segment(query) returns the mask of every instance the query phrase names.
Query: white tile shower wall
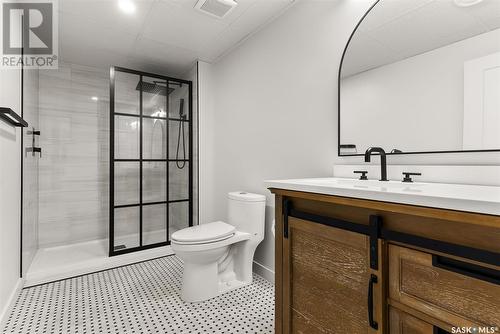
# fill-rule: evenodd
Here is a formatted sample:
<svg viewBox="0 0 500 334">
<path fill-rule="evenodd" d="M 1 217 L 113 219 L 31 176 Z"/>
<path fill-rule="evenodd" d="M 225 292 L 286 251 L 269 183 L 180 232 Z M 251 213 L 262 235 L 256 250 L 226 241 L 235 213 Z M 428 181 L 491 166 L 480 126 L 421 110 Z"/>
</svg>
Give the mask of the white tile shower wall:
<svg viewBox="0 0 500 334">
<path fill-rule="evenodd" d="M 71 64 L 61 64 L 59 71 L 47 71 L 42 73 L 40 79 L 41 122 L 44 154 L 40 167 L 40 247 L 107 238 L 109 206 L 108 190 L 109 156 L 109 71 Z M 117 204 L 135 204 L 139 202 L 139 164 L 135 162 L 116 162 L 115 167 L 115 196 Z M 139 158 L 139 129 L 136 117 L 116 116 L 115 154 L 117 158 Z M 165 162 L 149 162 L 144 164 L 144 202 L 166 201 Z M 165 143 L 166 137 L 165 120 L 144 119 L 143 130 L 144 134 L 143 153 L 145 158 L 166 158 L 166 145 L 157 143 Z M 137 114 L 139 94 L 136 89 L 139 76 L 120 73 L 116 77 L 116 111 Z M 138 208 L 117 209 L 115 216 L 115 234 L 119 242 L 126 243 L 129 247 L 138 245 Z M 166 207 L 155 205 L 144 209 L 144 231 L 153 233 L 165 231 Z M 175 163 L 170 162 L 171 189 L 170 194 L 171 199 L 187 199 L 188 164 L 183 170 L 174 169 Z M 173 229 L 187 227 L 187 203 L 171 204 L 171 219 Z M 165 96 L 143 93 L 145 112 L 158 112 L 165 103 Z M 187 97 L 187 84 L 172 93 L 170 99 L 170 110 L 178 114 L 180 97 Z M 170 158 L 175 158 L 179 122 L 171 121 L 169 126 L 170 140 Z M 186 122 L 185 127 L 186 140 L 190 130 Z M 163 241 L 153 238 L 145 242 Z M 99 101 L 91 100 L 95 96 Z"/>
<path fill-rule="evenodd" d="M 214 150 L 200 154 L 211 154 L 211 159 L 216 162 L 215 175 L 210 193 L 212 198 L 204 199 L 214 205 L 216 219 L 225 219 L 227 206 L 226 192 L 241 189 L 268 195 L 265 239 L 257 249 L 255 261 L 267 268 L 274 269 L 274 243 L 271 228 L 274 212 L 272 197 L 263 184 L 265 179 L 329 176 L 336 153 L 335 141 L 336 133 L 336 84 L 338 67 L 343 49 L 351 31 L 370 4 L 365 1 L 299 1 L 280 17 L 246 41 L 239 47 L 219 61 L 213 68 L 215 88 L 214 121 L 204 134 L 214 136 Z"/>
<path fill-rule="evenodd" d="M 106 238 L 108 223 L 108 155 L 109 139 L 108 135 L 109 113 L 109 76 L 108 71 L 89 67 L 60 63 L 58 70 L 46 70 L 40 72 L 39 87 L 41 146 L 44 154 L 40 162 L 40 177 L 39 247 L 45 247 L 97 239 Z M 94 95 L 99 101 L 93 100 Z"/>
</svg>

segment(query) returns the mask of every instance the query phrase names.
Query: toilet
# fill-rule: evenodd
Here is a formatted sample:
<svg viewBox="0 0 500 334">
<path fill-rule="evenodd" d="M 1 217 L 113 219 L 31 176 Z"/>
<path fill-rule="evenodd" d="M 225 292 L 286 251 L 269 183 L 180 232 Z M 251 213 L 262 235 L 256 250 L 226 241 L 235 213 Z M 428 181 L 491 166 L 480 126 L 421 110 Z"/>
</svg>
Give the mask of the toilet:
<svg viewBox="0 0 500 334">
<path fill-rule="evenodd" d="M 181 297 L 184 302 L 198 302 L 210 299 L 224 293 L 251 283 L 252 279 L 252 267 L 255 250 L 264 237 L 265 217 L 265 204 L 266 200 L 264 195 L 241 192 L 229 192 L 228 197 L 228 209 L 227 222 L 218 221 L 210 223 L 202 224 L 177 231 L 171 235 L 171 246 L 173 251 L 184 263 Z"/>
</svg>

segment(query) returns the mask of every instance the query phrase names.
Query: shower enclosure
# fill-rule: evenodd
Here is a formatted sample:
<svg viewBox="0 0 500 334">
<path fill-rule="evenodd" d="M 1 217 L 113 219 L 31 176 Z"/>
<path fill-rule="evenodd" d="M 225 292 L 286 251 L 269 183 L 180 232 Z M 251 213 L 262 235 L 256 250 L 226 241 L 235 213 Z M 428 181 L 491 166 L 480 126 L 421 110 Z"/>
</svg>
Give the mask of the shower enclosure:
<svg viewBox="0 0 500 334">
<path fill-rule="evenodd" d="M 174 231 L 193 225 L 193 165 L 192 82 L 113 66 L 110 71 L 110 180 L 109 195 L 110 204 L 109 217 L 109 256 L 170 244 L 170 236 Z"/>
</svg>

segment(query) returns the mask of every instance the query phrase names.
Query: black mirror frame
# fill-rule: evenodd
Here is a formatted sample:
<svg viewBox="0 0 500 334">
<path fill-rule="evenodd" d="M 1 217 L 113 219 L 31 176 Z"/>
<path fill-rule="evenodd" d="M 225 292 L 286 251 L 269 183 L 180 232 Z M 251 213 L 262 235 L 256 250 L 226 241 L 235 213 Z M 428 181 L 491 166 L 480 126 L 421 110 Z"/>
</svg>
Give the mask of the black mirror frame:
<svg viewBox="0 0 500 334">
<path fill-rule="evenodd" d="M 383 0 L 376 0 L 374 2 L 356 25 L 353 31 L 350 35 L 346 45 L 343 51 L 339 67 L 338 74 L 338 96 L 337 106 L 338 120 L 337 118 L 338 126 L 338 133 L 337 154 L 339 157 L 343 157 L 364 156 L 364 152 L 362 153 L 348 154 L 341 154 L 341 110 L 340 106 L 341 104 L 341 79 L 342 67 L 344 62 L 344 58 L 351 41 L 358 29 L 361 24 L 366 17 L 378 3 Z M 498 149 L 470 150 L 455 150 L 433 151 L 416 151 L 408 152 L 392 153 L 388 152 L 387 155 L 401 155 L 424 154 L 447 153 L 465 153 L 488 152 L 500 152 L 500 148 Z"/>
</svg>

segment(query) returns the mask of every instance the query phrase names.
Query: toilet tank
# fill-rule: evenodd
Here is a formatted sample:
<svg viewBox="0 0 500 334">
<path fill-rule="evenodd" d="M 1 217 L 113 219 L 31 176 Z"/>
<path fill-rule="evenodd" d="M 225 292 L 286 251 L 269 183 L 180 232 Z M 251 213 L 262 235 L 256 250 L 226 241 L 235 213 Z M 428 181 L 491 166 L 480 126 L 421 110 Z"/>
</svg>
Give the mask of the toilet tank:
<svg viewBox="0 0 500 334">
<path fill-rule="evenodd" d="M 241 191 L 233 192 L 228 193 L 228 223 L 236 227 L 238 231 L 250 233 L 255 235 L 264 236 L 265 220 L 265 210 L 266 198 L 264 195 L 248 193 Z"/>
</svg>

